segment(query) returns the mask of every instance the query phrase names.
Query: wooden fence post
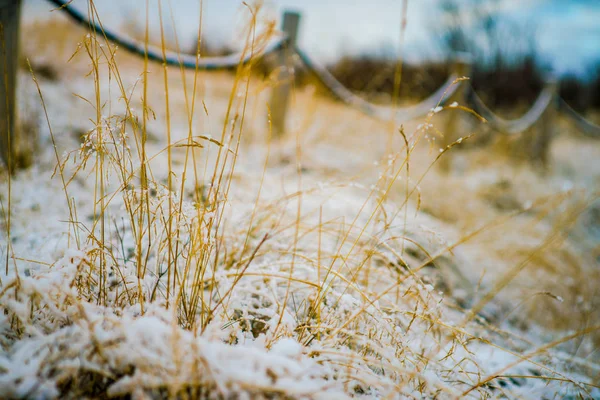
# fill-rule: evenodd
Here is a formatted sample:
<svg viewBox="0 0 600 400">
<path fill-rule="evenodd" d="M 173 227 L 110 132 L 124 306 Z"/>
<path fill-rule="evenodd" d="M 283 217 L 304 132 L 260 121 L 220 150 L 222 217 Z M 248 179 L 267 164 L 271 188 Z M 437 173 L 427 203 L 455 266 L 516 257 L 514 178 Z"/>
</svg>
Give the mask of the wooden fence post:
<svg viewBox="0 0 600 400">
<path fill-rule="evenodd" d="M 467 132 L 461 132 L 464 124 L 461 123 L 463 117 L 463 113 L 455 109 L 446 111 L 445 127 L 441 130 L 445 133 L 441 142 L 443 148 L 447 147 L 460 137 L 465 135 Z M 468 53 L 461 52 L 455 54 L 452 58 L 451 72 L 459 77 L 470 77 L 472 73 L 472 56 Z M 445 102 L 446 107 L 455 103 L 462 106 L 467 106 L 467 95 L 470 85 L 469 81 L 462 81 L 456 84 L 460 86 L 456 90 Z M 445 154 L 439 161 L 442 170 L 449 171 L 451 154 Z"/>
<path fill-rule="evenodd" d="M 284 134 L 285 130 L 287 109 L 289 101 L 289 97 L 294 78 L 293 73 L 293 56 L 297 41 L 297 37 L 300 18 L 300 14 L 296 12 L 291 12 L 285 11 L 283 17 L 282 31 L 287 35 L 287 40 L 279 54 L 279 63 L 280 69 L 277 81 L 278 85 L 274 87 L 271 96 L 270 105 L 273 134 L 276 136 L 280 136 Z"/>
<path fill-rule="evenodd" d="M 19 28 L 19 24 L 21 4 L 21 0 L 0 0 L 0 151 L 2 159 L 7 166 L 10 172 L 13 172 L 17 162 L 17 157 L 15 153 L 17 135 L 15 131 L 17 126 L 16 119 L 16 91 L 18 58 Z"/>
<path fill-rule="evenodd" d="M 544 169 L 548 168 L 549 162 L 549 155 L 556 122 L 556 116 L 558 109 L 558 80 L 556 76 L 552 76 L 546 80 L 545 89 L 550 91 L 553 95 L 551 102 L 540 118 L 540 120 L 536 125 L 531 141 L 530 156 L 533 163 Z"/>
</svg>

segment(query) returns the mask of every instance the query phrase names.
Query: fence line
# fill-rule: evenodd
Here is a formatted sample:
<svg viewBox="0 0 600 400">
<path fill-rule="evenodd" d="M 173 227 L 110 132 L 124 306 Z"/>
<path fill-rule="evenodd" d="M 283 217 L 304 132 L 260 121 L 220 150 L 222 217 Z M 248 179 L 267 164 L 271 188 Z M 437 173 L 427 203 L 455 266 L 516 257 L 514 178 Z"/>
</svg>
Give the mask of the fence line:
<svg viewBox="0 0 600 400">
<path fill-rule="evenodd" d="M 555 89 L 550 87 L 544 88 L 530 109 L 521 117 L 516 119 L 510 120 L 505 119 L 497 115 L 487 107 L 471 86 L 469 84 L 469 89 L 467 97 L 470 107 L 477 113 L 487 120 L 487 121 L 494 130 L 504 135 L 513 136 L 522 133 L 534 125 L 551 105 L 555 95 Z"/>
<path fill-rule="evenodd" d="M 550 108 L 554 107 L 568 116 L 587 137 L 600 138 L 600 126 L 591 123 L 569 106 L 557 93 L 557 82 L 553 79 L 548 81 L 531 107 L 519 118 L 510 120 L 500 117 L 489 108 L 477 94 L 471 85 L 467 81 L 455 82 L 460 74 L 453 73 L 439 89 L 423 101 L 413 106 L 392 108 L 392 107 L 373 104 L 352 92 L 336 79 L 331 72 L 314 60 L 303 50 L 297 47 L 296 53 L 303 66 L 307 68 L 335 97 L 348 105 L 357 109 L 367 115 L 378 119 L 389 120 L 393 118 L 400 123 L 426 116 L 433 109 L 439 105 L 446 105 L 450 100 L 460 89 L 464 85 L 466 92 L 464 100 L 468 104 L 460 104 L 470 107 L 478 114 L 486 120 L 494 131 L 507 136 L 516 136 L 532 128 Z"/>
<path fill-rule="evenodd" d="M 309 57 L 307 53 L 297 46 L 296 52 L 303 66 L 307 68 L 335 97 L 346 104 L 355 108 L 367 115 L 378 119 L 387 120 L 394 119 L 398 122 L 404 122 L 421 117 L 425 116 L 433 109 L 439 105 L 444 103 L 457 89 L 460 84 L 455 82 L 458 76 L 453 74 L 448 79 L 436 92 L 421 102 L 413 106 L 405 107 L 392 107 L 373 104 L 358 96 L 348 89 L 340 82 L 323 66 Z"/>
<path fill-rule="evenodd" d="M 123 37 L 93 22 L 70 5 L 70 0 L 47 0 L 55 5 L 77 23 L 93 31 L 100 32 L 108 40 L 134 54 L 158 62 L 198 70 L 218 70 L 235 68 L 256 58 L 277 52 L 285 73 L 292 71 L 290 60 L 292 52 L 307 70 L 311 72 L 336 98 L 370 116 L 378 119 L 402 123 L 428 115 L 437 107 L 456 100 L 460 105 L 467 105 L 487 120 L 494 131 L 509 136 L 514 136 L 527 131 L 542 119 L 551 119 L 555 109 L 561 112 L 571 119 L 586 136 L 600 139 L 600 126 L 588 121 L 574 110 L 558 95 L 556 82 L 548 83 L 532 106 L 522 117 L 512 120 L 506 120 L 493 113 L 479 97 L 468 82 L 458 80 L 459 76 L 469 75 L 470 59 L 464 57 L 455 59 L 454 72 L 440 88 L 426 99 L 413 106 L 405 107 L 393 107 L 374 104 L 353 93 L 341 83 L 323 66 L 311 59 L 308 54 L 294 44 L 301 15 L 294 13 L 286 13 L 283 20 L 291 23 L 284 33 L 260 48 L 258 52 L 243 52 L 217 57 L 210 57 L 167 51 L 164 57 L 161 49 Z M 0 88 L 0 98 L 7 100 L 5 105 L 8 122 L 2 122 L 0 129 L 0 154 L 11 170 L 14 157 L 12 143 L 18 141 L 11 125 L 16 118 L 14 110 L 15 98 L 10 88 Z M 273 88 L 279 95 L 274 97 L 278 112 L 273 117 L 279 131 L 284 131 L 288 90 Z M 540 153 L 539 158 L 546 159 L 551 136 L 549 132 L 540 132 L 533 139 L 532 153 Z M 3 11 L 10 6 L 19 7 L 20 0 L 15 2 L 0 2 Z M 15 17 L 6 15 L 7 21 L 3 22 L 6 34 Z M 14 24 L 9 33 L 15 37 L 18 33 L 18 24 Z M 553 125 L 553 121 L 542 121 L 543 128 L 547 130 Z M 16 67 L 16 58 L 6 59 L 7 65 Z M 449 124 L 451 129 L 458 129 L 456 118 Z M 285 78 L 283 85 L 289 84 Z M 448 132 L 450 136 L 457 132 Z"/>
<path fill-rule="evenodd" d="M 121 36 L 109 30 L 104 28 L 99 24 L 91 21 L 71 5 L 69 0 L 47 0 L 58 6 L 60 10 L 65 12 L 72 20 L 88 29 L 101 33 L 110 41 L 116 45 L 136 55 L 144 57 L 147 56 L 149 60 L 176 66 L 182 66 L 189 69 L 206 70 L 219 70 L 235 68 L 242 64 L 248 63 L 252 59 L 272 53 L 276 52 L 281 49 L 286 40 L 285 35 L 281 35 L 270 42 L 263 49 L 257 53 L 248 51 L 235 53 L 226 56 L 208 57 L 202 57 L 198 54 L 189 54 L 177 52 L 166 51 L 166 56 L 163 57 L 162 49 L 151 46 L 147 46 L 134 40 Z"/>
<path fill-rule="evenodd" d="M 164 58 L 161 50 L 121 36 L 91 21 L 71 5 L 69 0 L 48 0 L 62 10 L 77 23 L 87 28 L 103 34 L 108 40 L 134 54 L 146 57 L 150 60 L 191 69 L 210 70 L 217 70 L 234 68 L 241 64 L 246 63 L 256 56 L 255 54 L 234 53 L 226 56 L 212 57 L 202 57 L 195 55 L 167 51 Z M 444 85 L 428 98 L 414 106 L 394 109 L 390 107 L 373 104 L 357 96 L 345 87 L 324 67 L 313 60 L 294 44 L 294 50 L 306 68 L 310 71 L 339 99 L 370 116 L 386 120 L 393 118 L 399 122 L 404 122 L 424 116 L 452 95 L 458 86 L 455 82 L 457 76 L 451 76 Z M 283 34 L 268 44 L 259 55 L 264 56 L 284 49 L 290 34 Z M 290 15 L 294 13 L 286 13 Z"/>
<path fill-rule="evenodd" d="M 323 66 L 309 57 L 307 53 L 295 45 L 294 50 L 301 62 L 334 96 L 348 105 L 356 108 L 365 114 L 383 120 L 393 119 L 400 123 L 426 116 L 436 107 L 445 104 L 458 90 L 461 85 L 468 85 L 466 99 L 473 110 L 485 118 L 495 131 L 507 135 L 517 135 L 527 130 L 538 121 L 557 95 L 555 86 L 549 85 L 542 91 L 531 108 L 520 118 L 513 120 L 506 120 L 492 112 L 466 82 L 456 82 L 458 75 L 453 73 L 440 88 L 426 99 L 415 105 L 407 107 L 392 107 L 373 104 L 356 95 L 341 83 Z M 161 50 L 120 36 L 92 22 L 70 5 L 70 0 L 48 0 L 70 16 L 76 22 L 90 29 L 103 33 L 108 40 L 137 55 L 147 56 L 150 60 L 192 69 L 209 70 L 231 69 L 248 62 L 253 58 L 266 55 L 284 50 L 289 36 L 284 33 L 269 43 L 257 54 L 236 53 L 224 56 L 210 57 L 167 51 L 164 58 Z M 571 108 L 564 100 L 559 98 L 559 109 L 572 119 L 587 136 L 596 138 L 600 136 L 600 127 L 588 121 Z"/>
<path fill-rule="evenodd" d="M 567 103 L 566 104 L 565 99 L 559 98 L 559 110 L 560 110 L 575 123 L 582 133 L 589 137 L 594 138 L 600 138 L 600 126 L 593 123 L 589 121 L 584 118 Z"/>
</svg>

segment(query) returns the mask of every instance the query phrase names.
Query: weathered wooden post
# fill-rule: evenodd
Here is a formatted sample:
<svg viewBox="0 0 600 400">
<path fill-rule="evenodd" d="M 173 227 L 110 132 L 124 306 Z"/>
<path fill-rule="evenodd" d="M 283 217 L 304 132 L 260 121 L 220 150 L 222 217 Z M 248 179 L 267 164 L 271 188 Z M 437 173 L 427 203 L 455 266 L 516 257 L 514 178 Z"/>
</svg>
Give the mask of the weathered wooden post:
<svg viewBox="0 0 600 400">
<path fill-rule="evenodd" d="M 530 156 L 533 163 L 544 169 L 548 169 L 551 143 L 554 133 L 556 121 L 556 116 L 559 104 L 558 89 L 558 79 L 552 75 L 546 79 L 545 90 L 550 92 L 552 96 L 550 103 L 546 109 L 540 117 L 540 121 L 536 125 L 531 141 Z"/>
<path fill-rule="evenodd" d="M 17 160 L 15 152 L 16 145 L 15 144 L 17 136 L 15 130 L 17 126 L 16 119 L 16 93 L 18 56 L 19 26 L 21 4 L 21 0 L 0 0 L 0 149 L 1 157 L 11 173 L 16 166 Z"/>
<path fill-rule="evenodd" d="M 279 52 L 278 61 L 280 67 L 277 82 L 277 86 L 273 88 L 270 103 L 271 117 L 273 133 L 276 136 L 281 136 L 285 131 L 287 108 L 288 108 L 289 98 L 294 77 L 293 72 L 293 60 L 294 50 L 296 46 L 298 30 L 300 19 L 300 13 L 285 11 L 283 17 L 282 31 L 287 35 L 287 40 L 281 51 Z"/>
<path fill-rule="evenodd" d="M 442 148 L 446 148 L 460 137 L 465 135 L 467 132 L 462 132 L 463 126 L 462 122 L 463 116 L 459 110 L 446 110 L 445 128 L 441 130 L 445 133 L 441 142 Z M 455 54 L 452 58 L 451 72 L 458 77 L 470 77 L 472 73 L 472 56 L 468 53 L 461 52 Z M 467 106 L 467 95 L 470 85 L 469 81 L 462 81 L 457 83 L 458 87 L 450 97 L 445 102 L 445 106 L 450 106 L 456 103 L 461 106 Z M 443 170 L 448 171 L 450 166 L 450 154 L 446 154 L 439 160 L 440 166 Z"/>
</svg>

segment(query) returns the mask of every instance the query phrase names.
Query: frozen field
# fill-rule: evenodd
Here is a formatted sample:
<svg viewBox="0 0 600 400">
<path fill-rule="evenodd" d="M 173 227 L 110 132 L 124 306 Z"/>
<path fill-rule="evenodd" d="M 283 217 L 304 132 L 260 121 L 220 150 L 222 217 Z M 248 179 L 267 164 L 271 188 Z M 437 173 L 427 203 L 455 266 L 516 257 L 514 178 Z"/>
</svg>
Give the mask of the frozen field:
<svg viewBox="0 0 600 400">
<path fill-rule="evenodd" d="M 402 127 L 372 120 L 305 87 L 294 91 L 287 135 L 275 139 L 270 133 L 267 106 L 271 82 L 260 80 L 244 69 L 236 73 L 197 73 L 149 64 L 125 54 L 109 55 L 107 43 L 59 21 L 25 26 L 24 56 L 29 57 L 38 87 L 25 66 L 20 75 L 21 110 L 40 146 L 34 166 L 11 177 L 1 174 L 2 235 L 0 285 L 0 397 L 13 398 L 321 398 L 597 398 L 600 372 L 600 260 L 599 143 L 578 136 L 564 120 L 553 143 L 551 168 L 543 174 L 510 155 L 516 144 L 495 139 L 485 147 L 469 147 L 467 140 L 439 157 L 439 135 L 444 133 L 444 109 L 429 121 L 415 121 Z M 48 23 L 62 46 L 47 47 Z"/>
</svg>

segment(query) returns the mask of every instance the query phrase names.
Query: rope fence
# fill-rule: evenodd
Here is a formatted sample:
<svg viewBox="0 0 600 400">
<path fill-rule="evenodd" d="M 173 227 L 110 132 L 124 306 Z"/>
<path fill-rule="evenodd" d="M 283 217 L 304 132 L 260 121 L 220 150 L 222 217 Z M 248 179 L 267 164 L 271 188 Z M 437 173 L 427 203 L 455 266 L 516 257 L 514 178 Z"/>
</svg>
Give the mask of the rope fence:
<svg viewBox="0 0 600 400">
<path fill-rule="evenodd" d="M 374 104 L 353 93 L 334 77 L 325 67 L 314 60 L 296 44 L 300 19 L 300 14 L 292 12 L 284 12 L 282 33 L 256 51 L 248 51 L 217 57 L 202 57 L 198 54 L 187 54 L 163 50 L 119 35 L 92 21 L 74 8 L 69 0 L 48 0 L 71 18 L 76 23 L 102 35 L 108 40 L 131 53 L 159 63 L 192 69 L 209 71 L 231 69 L 255 59 L 277 53 L 280 66 L 279 85 L 273 89 L 270 109 L 274 132 L 279 135 L 284 133 L 288 99 L 291 89 L 290 82 L 294 64 L 299 63 L 307 70 L 335 97 L 347 105 L 371 117 L 381 120 L 402 123 L 424 117 L 441 106 L 457 104 L 468 107 L 485 119 L 494 132 L 511 137 L 522 135 L 539 124 L 545 132 L 540 132 L 530 141 L 533 145 L 531 152 L 545 163 L 551 138 L 552 119 L 558 110 L 571 120 L 584 135 L 593 138 L 600 138 L 600 127 L 587 120 L 568 105 L 558 94 L 557 80 L 549 80 L 531 108 L 518 119 L 507 120 L 497 115 L 487 107 L 466 79 L 460 79 L 471 74 L 472 62 L 469 55 L 459 54 L 453 62 L 453 72 L 444 84 L 426 99 L 413 106 L 397 107 Z M 0 153 L 11 171 L 14 157 L 11 141 L 15 141 L 14 88 L 0 87 L 0 107 L 7 118 L 2 119 L 0 129 Z M 21 0 L 0 0 L 0 24 L 5 48 L 13 49 L 18 44 L 18 17 Z M 0 70 L 12 83 L 16 75 L 16 56 L 7 63 L 3 62 Z M 459 132 L 457 117 L 453 116 L 448 119 L 446 127 L 449 134 L 445 141 L 447 146 L 452 135 Z"/>
<path fill-rule="evenodd" d="M 469 86 L 467 101 L 469 106 L 477 113 L 485 119 L 495 131 L 508 136 L 512 136 L 520 134 L 532 127 L 542 116 L 546 110 L 550 107 L 555 96 L 555 85 L 549 84 L 540 94 L 530 109 L 524 115 L 519 118 L 511 120 L 504 119 L 491 111 L 480 98 L 470 85 Z"/>
<path fill-rule="evenodd" d="M 581 132 L 585 135 L 592 138 L 600 138 L 600 126 L 593 123 L 589 121 L 584 118 L 578 113 L 567 103 L 561 98 L 559 98 L 559 110 L 563 112 L 570 120 L 574 122 Z"/>
<path fill-rule="evenodd" d="M 314 75 L 325 88 L 336 98 L 348 105 L 357 109 L 367 115 L 382 120 L 388 120 L 392 119 L 399 123 L 410 121 L 425 116 L 435 108 L 445 103 L 454 93 L 459 88 L 459 83 L 455 82 L 458 78 L 456 74 L 451 75 L 443 85 L 435 92 L 426 99 L 415 105 L 407 107 L 392 107 L 373 104 L 356 95 L 341 83 L 323 66 L 312 59 L 301 48 L 296 48 L 296 53 L 303 66 Z"/>
<path fill-rule="evenodd" d="M 165 51 L 166 55 L 163 57 L 163 50 L 156 47 L 147 45 L 119 35 L 94 22 L 78 11 L 71 5 L 69 0 L 47 0 L 57 6 L 59 10 L 63 11 L 76 23 L 95 32 L 101 33 L 109 41 L 133 54 L 143 57 L 147 56 L 149 60 L 176 66 L 182 66 L 188 69 L 207 70 L 211 71 L 229 69 L 235 68 L 242 64 L 248 63 L 251 59 L 269 54 L 274 53 L 281 49 L 287 38 L 283 35 L 279 36 L 266 45 L 258 54 L 251 52 L 239 52 L 224 56 L 212 57 L 201 57 L 200 54 L 189 54 L 169 51 Z"/>
</svg>

